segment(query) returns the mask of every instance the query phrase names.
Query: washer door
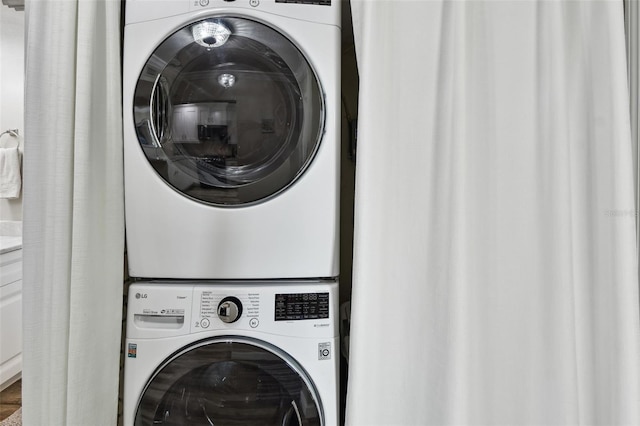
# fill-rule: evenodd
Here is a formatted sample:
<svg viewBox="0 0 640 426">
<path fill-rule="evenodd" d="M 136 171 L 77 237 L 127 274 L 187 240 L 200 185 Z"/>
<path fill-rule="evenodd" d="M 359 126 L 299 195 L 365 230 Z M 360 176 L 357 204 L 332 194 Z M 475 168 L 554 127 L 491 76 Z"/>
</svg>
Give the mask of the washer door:
<svg viewBox="0 0 640 426">
<path fill-rule="evenodd" d="M 313 384 L 301 367 L 285 353 L 261 341 L 238 337 L 226 337 L 202 341 L 177 353 L 158 369 L 146 387 L 139 402 L 135 420 L 137 426 L 157 425 L 226 426 L 232 425 L 253 426 L 306 426 L 323 424 L 319 398 Z"/>
<path fill-rule="evenodd" d="M 258 202 L 283 191 L 302 174 L 311 161 L 320 143 L 324 121 L 324 107 L 321 89 L 315 73 L 301 51 L 286 37 L 269 26 L 244 18 L 221 16 L 192 23 L 175 32 L 157 47 L 142 70 L 135 90 L 133 114 L 139 143 L 153 168 L 172 187 L 186 196 L 205 203 L 223 206 L 234 206 Z"/>
</svg>

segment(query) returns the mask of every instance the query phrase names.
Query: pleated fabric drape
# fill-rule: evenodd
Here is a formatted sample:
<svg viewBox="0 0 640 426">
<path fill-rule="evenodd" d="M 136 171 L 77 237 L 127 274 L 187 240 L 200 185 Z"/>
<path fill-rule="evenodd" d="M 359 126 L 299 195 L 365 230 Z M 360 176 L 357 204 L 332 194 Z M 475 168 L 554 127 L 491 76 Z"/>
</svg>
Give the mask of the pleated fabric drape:
<svg viewBox="0 0 640 426">
<path fill-rule="evenodd" d="M 351 340 L 347 405 L 347 425 L 640 425 L 640 325 L 632 159 L 626 67 L 623 6 L 621 1 L 352 1 L 360 84 Z"/>
<path fill-rule="evenodd" d="M 23 422 L 24 426 L 61 425 L 116 425 L 117 414 L 122 300 L 124 234 L 122 156 L 120 49 L 120 2 L 95 0 L 27 1 L 26 77 L 23 234 L 24 256 L 24 311 Z"/>
</svg>

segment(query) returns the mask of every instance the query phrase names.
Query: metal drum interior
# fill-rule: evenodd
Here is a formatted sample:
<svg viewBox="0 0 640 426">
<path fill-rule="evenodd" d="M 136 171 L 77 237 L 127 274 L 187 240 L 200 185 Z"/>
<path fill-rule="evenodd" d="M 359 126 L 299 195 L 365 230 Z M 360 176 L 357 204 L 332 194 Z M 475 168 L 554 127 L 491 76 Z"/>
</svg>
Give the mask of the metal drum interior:
<svg viewBox="0 0 640 426">
<path fill-rule="evenodd" d="M 252 426 L 319 426 L 323 424 L 321 406 L 316 390 L 301 367 L 284 353 L 262 342 L 252 339 L 238 337 L 213 339 L 198 343 L 175 355 L 156 371 L 141 397 L 135 419 L 135 425 L 194 426 L 231 426 L 235 425 Z"/>
</svg>

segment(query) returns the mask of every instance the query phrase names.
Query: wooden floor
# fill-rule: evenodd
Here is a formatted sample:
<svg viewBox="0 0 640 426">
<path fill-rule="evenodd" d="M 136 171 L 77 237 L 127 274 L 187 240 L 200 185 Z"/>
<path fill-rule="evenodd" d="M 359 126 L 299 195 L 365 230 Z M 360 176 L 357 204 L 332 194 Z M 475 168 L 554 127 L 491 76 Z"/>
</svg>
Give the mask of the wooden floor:
<svg viewBox="0 0 640 426">
<path fill-rule="evenodd" d="M 0 393 L 0 421 L 4 420 L 12 414 L 21 407 L 21 380 L 19 380 L 1 392 Z"/>
</svg>

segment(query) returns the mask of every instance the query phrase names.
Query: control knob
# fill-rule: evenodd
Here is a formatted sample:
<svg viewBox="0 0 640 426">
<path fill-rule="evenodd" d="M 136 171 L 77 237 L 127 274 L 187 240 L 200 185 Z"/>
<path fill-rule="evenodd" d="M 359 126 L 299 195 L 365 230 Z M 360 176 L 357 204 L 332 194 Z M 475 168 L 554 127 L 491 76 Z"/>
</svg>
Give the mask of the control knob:
<svg viewBox="0 0 640 426">
<path fill-rule="evenodd" d="M 228 323 L 232 323 L 238 320 L 242 313 L 242 304 L 240 300 L 235 297 L 232 296 L 223 298 L 218 306 L 217 311 L 218 316 L 223 322 Z"/>
</svg>

